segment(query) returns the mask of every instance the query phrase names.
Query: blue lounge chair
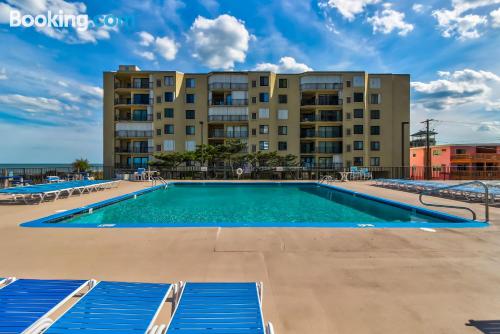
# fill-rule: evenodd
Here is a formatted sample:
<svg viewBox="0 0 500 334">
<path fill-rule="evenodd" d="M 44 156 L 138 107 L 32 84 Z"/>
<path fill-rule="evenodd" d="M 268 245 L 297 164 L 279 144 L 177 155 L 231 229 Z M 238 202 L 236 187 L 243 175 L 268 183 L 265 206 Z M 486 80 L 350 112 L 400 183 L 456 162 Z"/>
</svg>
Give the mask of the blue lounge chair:
<svg viewBox="0 0 500 334">
<path fill-rule="evenodd" d="M 261 294 L 263 285 L 255 283 L 186 283 L 181 289 L 174 313 L 165 334 L 209 333 L 218 334 L 235 334 L 240 333 L 255 334 L 273 333 L 272 324 L 268 325 L 267 332 L 264 325 L 261 306 L 262 300 Z"/>
<path fill-rule="evenodd" d="M 165 302 L 171 290 L 171 284 L 134 283 L 120 282 L 100 282 L 78 302 L 57 320 L 44 332 L 45 334 L 78 333 L 88 334 L 93 333 L 113 333 L 144 334 L 151 329 L 161 307 Z"/>
<path fill-rule="evenodd" d="M 83 280 L 47 280 L 19 279 L 0 289 L 0 333 L 4 334 L 35 333 L 39 332 L 43 325 L 41 319 L 64 303 L 81 289 L 89 283 L 89 281 Z"/>
</svg>

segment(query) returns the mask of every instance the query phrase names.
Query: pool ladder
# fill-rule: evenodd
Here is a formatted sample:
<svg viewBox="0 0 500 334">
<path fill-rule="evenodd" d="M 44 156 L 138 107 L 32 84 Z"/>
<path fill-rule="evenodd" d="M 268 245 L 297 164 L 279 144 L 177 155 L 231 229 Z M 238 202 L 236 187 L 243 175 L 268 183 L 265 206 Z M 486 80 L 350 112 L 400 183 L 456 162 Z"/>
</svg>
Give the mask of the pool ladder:
<svg viewBox="0 0 500 334">
<path fill-rule="evenodd" d="M 447 208 L 461 209 L 469 211 L 472 215 L 474 222 L 477 217 L 476 212 L 469 208 L 470 207 L 460 206 L 444 205 L 427 203 L 422 200 L 423 195 L 429 195 L 433 193 L 469 185 L 481 185 L 484 189 L 484 194 L 485 216 L 485 222 L 489 222 L 489 191 L 488 187 L 485 183 L 478 181 L 472 181 L 468 182 L 432 189 L 424 190 L 419 194 L 419 200 L 421 204 L 428 206 L 436 207 Z"/>
<path fill-rule="evenodd" d="M 160 176 L 156 176 L 151 178 L 152 184 L 152 186 L 156 186 L 159 183 L 163 184 L 165 186 L 165 190 L 168 186 L 168 181 L 167 181 L 161 177 Z"/>
<path fill-rule="evenodd" d="M 335 181 L 333 177 L 329 175 L 326 175 L 324 176 L 320 179 L 319 183 L 324 183 L 326 182 L 327 183 Z"/>
</svg>

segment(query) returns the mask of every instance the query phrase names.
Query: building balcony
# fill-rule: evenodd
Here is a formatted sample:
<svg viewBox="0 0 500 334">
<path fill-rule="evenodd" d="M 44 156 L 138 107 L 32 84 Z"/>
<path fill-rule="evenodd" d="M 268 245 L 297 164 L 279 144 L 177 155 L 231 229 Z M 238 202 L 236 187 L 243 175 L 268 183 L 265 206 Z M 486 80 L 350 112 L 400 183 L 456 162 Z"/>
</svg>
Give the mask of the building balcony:
<svg viewBox="0 0 500 334">
<path fill-rule="evenodd" d="M 301 146 L 300 151 L 301 154 L 312 154 L 316 153 L 315 147 L 313 146 Z"/>
<path fill-rule="evenodd" d="M 126 164 L 116 163 L 115 166 L 115 168 L 120 169 L 130 170 L 140 168 L 146 168 L 146 169 L 150 166 L 147 164 L 136 164 L 132 165 L 130 164 Z"/>
<path fill-rule="evenodd" d="M 207 85 L 209 86 L 209 90 L 237 90 L 241 91 L 242 90 L 248 90 L 248 83 L 234 83 L 218 82 L 214 82 Z"/>
<path fill-rule="evenodd" d="M 312 138 L 316 137 L 316 133 L 314 129 L 313 130 L 309 130 L 305 131 L 302 130 L 300 133 L 300 138 Z"/>
<path fill-rule="evenodd" d="M 341 83 L 303 83 L 305 84 L 300 84 L 300 89 L 303 91 L 328 90 L 339 90 L 343 88 L 343 84 Z"/>
<path fill-rule="evenodd" d="M 224 100 L 220 99 L 222 100 L 213 100 L 209 101 L 209 104 L 212 106 L 247 106 L 248 104 L 248 99 L 228 99 Z"/>
<path fill-rule="evenodd" d="M 153 121 L 153 115 L 150 114 L 146 116 L 139 116 L 141 117 L 126 115 L 127 116 L 116 115 L 115 117 L 115 121 L 122 121 L 141 122 L 149 122 Z"/>
<path fill-rule="evenodd" d="M 133 130 L 117 130 L 119 131 L 115 131 L 115 136 L 118 138 L 152 138 L 153 136 L 153 130 L 149 131 Z"/>
<path fill-rule="evenodd" d="M 209 115 L 208 117 L 208 121 L 211 122 L 241 122 L 248 121 L 248 115 Z"/>
<path fill-rule="evenodd" d="M 301 100 L 301 106 L 310 106 L 323 105 L 327 106 L 342 105 L 343 101 L 342 99 L 336 98 L 324 98 L 326 99 L 318 98 L 304 98 L 302 99 Z"/>
<path fill-rule="evenodd" d="M 124 147 L 115 147 L 115 153 L 151 153 L 155 150 L 154 149 L 153 147 L 128 147 L 122 148 Z"/>
<path fill-rule="evenodd" d="M 130 98 L 116 98 L 115 101 L 115 105 L 153 105 L 153 98 L 138 100 L 133 100 Z"/>
<path fill-rule="evenodd" d="M 474 161 L 500 161 L 500 154 L 494 153 L 476 153 L 473 157 Z"/>
<path fill-rule="evenodd" d="M 222 130 L 213 130 L 209 132 L 209 138 L 248 138 L 248 131 L 225 131 L 221 129 Z"/>
<path fill-rule="evenodd" d="M 300 122 L 315 122 L 316 118 L 317 117 L 313 114 L 310 114 L 306 115 L 301 115 L 300 118 Z"/>
</svg>

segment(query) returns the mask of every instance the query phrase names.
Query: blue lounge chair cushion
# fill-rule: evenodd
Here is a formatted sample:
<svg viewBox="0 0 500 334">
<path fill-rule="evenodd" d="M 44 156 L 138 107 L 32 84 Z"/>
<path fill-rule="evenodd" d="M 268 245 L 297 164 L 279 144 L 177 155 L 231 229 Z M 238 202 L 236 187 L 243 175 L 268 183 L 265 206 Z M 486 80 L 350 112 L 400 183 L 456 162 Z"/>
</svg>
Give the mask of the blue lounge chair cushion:
<svg viewBox="0 0 500 334">
<path fill-rule="evenodd" d="M 132 334 L 139 333 L 144 334 L 152 322 L 158 310 L 162 305 L 166 298 L 171 286 L 170 284 L 135 283 L 117 282 L 100 282 L 45 332 L 46 334 L 75 333 L 89 334 L 94 333 L 119 333 Z"/>
<path fill-rule="evenodd" d="M 25 279 L 20 279 L 0 289 L 0 333 L 5 334 L 14 334 L 21 333 L 50 311 L 69 296 L 75 293 L 86 281 L 84 280 L 47 280 Z"/>
<path fill-rule="evenodd" d="M 264 334 L 264 327 L 258 291 L 256 283 L 186 283 L 181 296 L 179 303 L 167 330 L 167 334 L 209 333 L 218 334 Z"/>
</svg>

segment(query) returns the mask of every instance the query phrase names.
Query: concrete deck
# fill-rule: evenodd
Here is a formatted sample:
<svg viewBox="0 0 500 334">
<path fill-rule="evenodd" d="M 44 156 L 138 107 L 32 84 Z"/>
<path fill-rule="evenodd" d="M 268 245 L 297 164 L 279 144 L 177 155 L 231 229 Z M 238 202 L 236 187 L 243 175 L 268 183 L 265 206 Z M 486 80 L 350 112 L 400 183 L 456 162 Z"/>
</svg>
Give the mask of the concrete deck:
<svg viewBox="0 0 500 334">
<path fill-rule="evenodd" d="M 33 278 L 68 278 L 156 282 L 199 281 L 264 281 L 264 317 L 275 325 L 276 334 L 415 333 L 482 333 L 473 327 L 464 325 L 470 320 L 500 320 L 500 208 L 491 209 L 492 227 L 481 229 L 442 229 L 432 232 L 415 229 L 372 229 L 210 228 L 78 229 L 20 228 L 20 223 L 54 213 L 58 210 L 73 208 L 143 188 L 150 184 L 123 182 L 117 189 L 30 206 L 0 205 L 0 275 Z M 349 182 L 335 185 L 411 204 L 418 204 L 417 195 L 374 187 L 362 182 Z M 168 304 L 162 314 L 161 322 L 168 322 Z M 474 203 L 472 207 L 482 214 L 482 206 Z M 465 215 L 461 211 L 448 210 L 449 213 Z"/>
</svg>

